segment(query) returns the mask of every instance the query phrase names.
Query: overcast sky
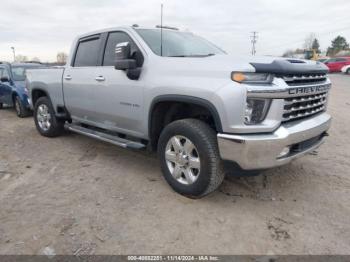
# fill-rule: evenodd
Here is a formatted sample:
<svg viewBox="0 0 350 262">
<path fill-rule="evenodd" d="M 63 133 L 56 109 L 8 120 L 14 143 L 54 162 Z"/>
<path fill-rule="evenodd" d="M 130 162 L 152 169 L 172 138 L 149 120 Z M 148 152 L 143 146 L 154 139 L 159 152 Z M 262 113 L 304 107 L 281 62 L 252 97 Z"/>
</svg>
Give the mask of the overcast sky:
<svg viewBox="0 0 350 262">
<path fill-rule="evenodd" d="M 225 0 L 98 0 L 35 0 L 25 1 L 1 0 L 0 11 L 0 60 L 12 60 L 11 46 L 16 47 L 16 53 L 25 55 L 29 58 L 37 57 L 44 61 L 55 61 L 57 52 L 61 51 L 69 52 L 71 42 L 76 35 L 101 28 L 137 24 L 144 26 L 153 26 L 160 23 L 160 3 L 164 3 L 164 24 L 178 27 L 182 29 L 187 29 L 212 41 L 230 53 L 249 54 L 251 48 L 250 37 L 251 31 L 258 31 L 257 55 L 281 55 L 286 49 L 302 47 L 304 40 L 309 33 L 314 32 L 319 39 L 322 49 L 326 49 L 330 45 L 330 41 L 338 35 L 344 35 L 350 42 L 350 0 L 245 0 L 241 1 Z"/>
</svg>

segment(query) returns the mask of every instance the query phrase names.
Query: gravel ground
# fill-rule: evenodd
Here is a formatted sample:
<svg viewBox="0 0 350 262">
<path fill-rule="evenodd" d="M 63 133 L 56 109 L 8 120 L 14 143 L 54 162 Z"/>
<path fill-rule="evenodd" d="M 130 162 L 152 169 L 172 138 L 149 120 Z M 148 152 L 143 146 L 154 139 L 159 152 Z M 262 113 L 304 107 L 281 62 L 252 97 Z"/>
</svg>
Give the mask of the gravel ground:
<svg viewBox="0 0 350 262">
<path fill-rule="evenodd" d="M 71 133 L 55 139 L 42 138 L 36 131 L 32 118 L 18 119 L 13 110 L 5 109 L 0 111 L 0 254 L 190 254 L 350 254 L 350 112 L 350 76 L 331 75 L 334 84 L 328 109 L 334 118 L 328 141 L 317 151 L 286 166 L 268 171 L 259 177 L 227 178 L 217 192 L 201 200 L 191 200 L 174 193 L 162 178 L 157 159 L 154 154 L 123 149 Z"/>
</svg>

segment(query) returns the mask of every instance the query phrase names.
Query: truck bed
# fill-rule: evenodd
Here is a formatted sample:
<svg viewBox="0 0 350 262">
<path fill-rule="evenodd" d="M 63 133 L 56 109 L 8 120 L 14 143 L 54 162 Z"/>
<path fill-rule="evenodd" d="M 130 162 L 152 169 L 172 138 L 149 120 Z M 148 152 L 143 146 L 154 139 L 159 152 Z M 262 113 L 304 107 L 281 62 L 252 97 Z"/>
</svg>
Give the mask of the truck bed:
<svg viewBox="0 0 350 262">
<path fill-rule="evenodd" d="M 63 88 L 63 79 L 64 67 L 54 67 L 50 68 L 46 68 L 33 70 L 28 70 L 26 74 L 27 74 L 27 80 L 26 86 L 29 91 L 30 95 L 34 89 L 39 88 L 46 91 L 50 96 L 53 105 L 64 105 Z M 31 107 L 35 107 L 34 106 L 31 101 Z"/>
</svg>

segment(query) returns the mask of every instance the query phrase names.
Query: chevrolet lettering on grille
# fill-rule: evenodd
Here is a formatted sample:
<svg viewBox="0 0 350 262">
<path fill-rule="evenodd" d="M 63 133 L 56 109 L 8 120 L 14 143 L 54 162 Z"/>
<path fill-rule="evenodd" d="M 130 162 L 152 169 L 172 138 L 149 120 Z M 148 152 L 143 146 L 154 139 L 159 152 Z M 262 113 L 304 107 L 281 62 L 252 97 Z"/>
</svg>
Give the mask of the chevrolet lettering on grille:
<svg viewBox="0 0 350 262">
<path fill-rule="evenodd" d="M 317 93 L 329 90 L 331 86 L 331 84 L 322 84 L 324 85 L 319 85 L 303 87 L 300 87 L 288 89 L 288 93 L 291 95 L 305 94 L 316 93 Z"/>
</svg>

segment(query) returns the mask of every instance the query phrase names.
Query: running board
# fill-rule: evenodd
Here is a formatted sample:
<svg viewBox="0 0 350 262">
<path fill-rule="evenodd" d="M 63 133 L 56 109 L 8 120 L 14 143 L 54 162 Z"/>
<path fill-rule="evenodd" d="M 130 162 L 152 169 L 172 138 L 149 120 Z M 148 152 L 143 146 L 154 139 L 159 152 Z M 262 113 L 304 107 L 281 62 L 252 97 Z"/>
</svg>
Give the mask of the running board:
<svg viewBox="0 0 350 262">
<path fill-rule="evenodd" d="M 137 142 L 129 140 L 101 132 L 87 128 L 77 125 L 66 123 L 65 128 L 73 132 L 80 134 L 106 142 L 125 148 L 138 149 L 144 148 L 145 146 L 144 144 Z"/>
</svg>

